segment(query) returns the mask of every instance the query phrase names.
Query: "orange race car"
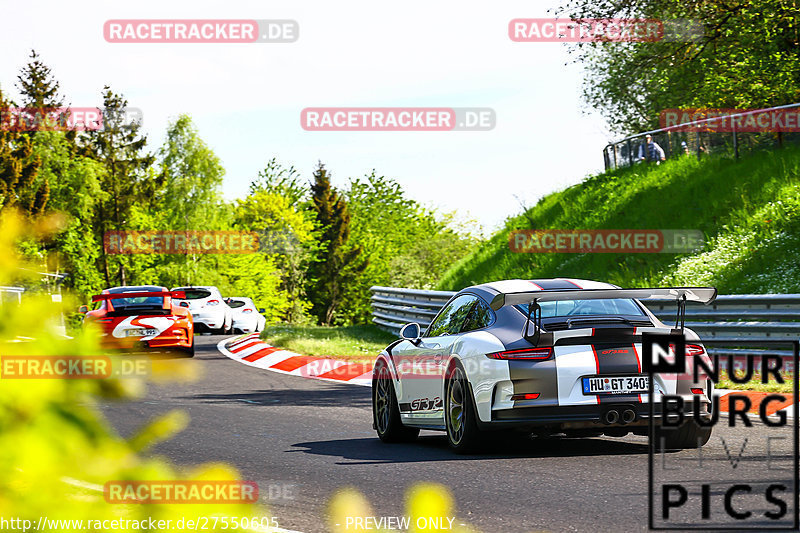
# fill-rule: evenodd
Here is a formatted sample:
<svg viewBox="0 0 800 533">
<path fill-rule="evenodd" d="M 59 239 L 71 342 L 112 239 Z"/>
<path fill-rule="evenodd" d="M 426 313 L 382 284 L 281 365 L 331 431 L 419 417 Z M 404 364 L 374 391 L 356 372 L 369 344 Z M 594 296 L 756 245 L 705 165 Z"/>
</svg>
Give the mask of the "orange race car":
<svg viewBox="0 0 800 533">
<path fill-rule="evenodd" d="M 190 357 L 194 357 L 194 329 L 192 317 L 187 306 L 182 302 L 178 304 L 173 301 L 185 298 L 183 291 L 169 291 L 166 287 L 148 286 L 123 286 L 103 290 L 101 294 L 92 296 L 92 302 L 101 302 L 96 309 L 90 310 L 85 306 L 81 306 L 81 312 L 85 313 L 84 326 L 97 325 L 101 331 L 101 345 L 106 348 L 130 351 L 147 350 L 155 350 L 179 352 Z"/>
</svg>

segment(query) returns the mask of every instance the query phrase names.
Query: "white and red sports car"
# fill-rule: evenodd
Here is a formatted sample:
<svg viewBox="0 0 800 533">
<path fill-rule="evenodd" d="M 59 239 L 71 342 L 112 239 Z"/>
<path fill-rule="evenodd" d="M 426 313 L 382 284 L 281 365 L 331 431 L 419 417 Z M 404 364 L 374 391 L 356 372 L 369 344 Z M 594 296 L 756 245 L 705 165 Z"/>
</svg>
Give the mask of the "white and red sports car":
<svg viewBox="0 0 800 533">
<path fill-rule="evenodd" d="M 646 298 L 673 299 L 679 302 L 679 317 L 686 301 L 709 303 L 717 296 L 714 288 L 623 289 L 606 283 L 578 279 L 503 280 L 470 287 L 458 292 L 440 311 L 423 333 L 417 324 L 407 324 L 401 331 L 401 339 L 391 344 L 377 358 L 373 372 L 373 422 L 379 437 L 385 442 L 414 439 L 421 429 L 445 430 L 450 446 L 458 452 L 472 451 L 490 430 L 511 429 L 537 433 L 565 433 L 579 436 L 649 434 L 649 375 L 642 371 L 642 333 L 684 334 L 687 355 L 710 361 L 698 336 L 677 322 L 674 327 L 664 324 L 638 300 Z M 654 374 L 654 420 L 667 448 L 693 447 L 707 442 L 712 430 L 690 419 L 678 429 L 660 428 L 660 396 L 667 394 L 684 396 L 687 414 L 698 396 L 703 420 L 709 416 L 713 386 L 709 379 L 698 383 L 690 375 Z"/>
</svg>

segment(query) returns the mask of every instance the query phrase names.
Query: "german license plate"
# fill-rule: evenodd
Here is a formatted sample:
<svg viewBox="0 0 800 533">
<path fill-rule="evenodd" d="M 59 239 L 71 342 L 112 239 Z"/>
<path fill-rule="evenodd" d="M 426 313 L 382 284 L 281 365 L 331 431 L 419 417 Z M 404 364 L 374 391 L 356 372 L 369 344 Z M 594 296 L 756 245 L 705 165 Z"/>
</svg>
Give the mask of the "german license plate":
<svg viewBox="0 0 800 533">
<path fill-rule="evenodd" d="M 615 376 L 601 377 L 583 377 L 583 393 L 587 395 L 594 394 L 618 394 L 647 392 L 649 389 L 649 376 Z"/>
<path fill-rule="evenodd" d="M 158 334 L 158 330 L 153 328 L 140 328 L 136 329 L 126 329 L 126 337 L 138 337 L 149 336 Z"/>
</svg>

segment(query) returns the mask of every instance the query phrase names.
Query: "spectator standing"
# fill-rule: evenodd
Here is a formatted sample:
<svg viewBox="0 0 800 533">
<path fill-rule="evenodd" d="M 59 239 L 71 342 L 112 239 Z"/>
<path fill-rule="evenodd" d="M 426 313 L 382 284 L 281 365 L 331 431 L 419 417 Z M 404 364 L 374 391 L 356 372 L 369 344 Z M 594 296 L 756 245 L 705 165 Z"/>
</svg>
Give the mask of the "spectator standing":
<svg viewBox="0 0 800 533">
<path fill-rule="evenodd" d="M 665 159 L 665 153 L 658 143 L 654 142 L 652 136 L 648 134 L 644 144 L 640 145 L 639 150 L 639 160 L 652 162 L 654 161 L 658 164 Z"/>
</svg>

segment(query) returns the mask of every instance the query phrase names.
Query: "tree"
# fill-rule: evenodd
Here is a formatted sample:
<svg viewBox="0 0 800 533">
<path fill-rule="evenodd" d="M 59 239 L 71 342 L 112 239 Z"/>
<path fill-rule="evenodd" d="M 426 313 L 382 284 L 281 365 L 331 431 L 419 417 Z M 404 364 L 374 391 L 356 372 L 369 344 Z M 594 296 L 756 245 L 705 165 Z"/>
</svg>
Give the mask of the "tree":
<svg viewBox="0 0 800 533">
<path fill-rule="evenodd" d="M 168 126 L 166 141 L 159 151 L 161 161 L 159 178 L 161 185 L 158 196 L 158 203 L 164 211 L 171 229 L 196 229 L 213 226 L 213 220 L 219 216 L 218 204 L 221 200 L 220 189 L 225 171 L 216 155 L 199 136 L 196 128 L 188 115 L 183 114 Z"/>
<path fill-rule="evenodd" d="M 122 96 L 111 91 L 110 87 L 106 86 L 103 93 L 104 107 L 103 129 L 87 131 L 88 153 L 102 164 L 101 188 L 103 192 L 98 201 L 94 227 L 98 235 L 98 242 L 102 242 L 104 232 L 112 230 L 123 230 L 128 228 L 134 207 L 151 201 L 156 195 L 158 184 L 156 180 L 146 172 L 154 161 L 154 157 L 144 152 L 146 144 L 146 136 L 140 135 L 141 124 L 134 122 L 126 125 L 125 113 L 128 103 Z M 101 267 L 108 285 L 114 280 L 118 280 L 122 285 L 126 284 L 126 258 L 118 255 L 114 261 L 103 251 L 101 255 Z M 116 266 L 118 270 L 112 274 L 112 266 Z"/>
<path fill-rule="evenodd" d="M 368 176 L 350 181 L 345 193 L 352 218 L 350 241 L 362 247 L 368 265 L 361 275 L 347 286 L 345 302 L 340 313 L 348 322 L 361 323 L 370 321 L 371 311 L 369 299 L 364 297 L 373 285 L 398 286 L 430 290 L 436 284 L 442 272 L 473 249 L 476 240 L 465 231 L 456 231 L 454 216 L 450 214 L 440 214 L 425 208 L 409 197 L 397 182 L 389 178 L 376 175 L 374 171 Z"/>
<path fill-rule="evenodd" d="M 31 108 L 58 108 L 63 106 L 64 99 L 60 94 L 60 84 L 53 76 L 50 68 L 40 61 L 39 57 L 35 50 L 31 50 L 30 60 L 18 76 L 17 86 L 23 97 L 23 106 Z"/>
<path fill-rule="evenodd" d="M 258 173 L 258 177 L 251 182 L 250 187 L 250 193 L 264 190 L 276 193 L 289 199 L 292 205 L 296 205 L 306 199 L 308 193 L 308 189 L 306 185 L 302 180 L 300 173 L 292 166 L 287 168 L 278 163 L 276 158 L 272 158 L 267 164 L 265 168 Z"/>
<path fill-rule="evenodd" d="M 615 43 L 582 43 L 575 48 L 577 59 L 587 70 L 584 97 L 589 107 L 600 110 L 614 131 L 624 133 L 657 127 L 660 112 L 665 109 L 682 107 L 761 108 L 796 102 L 800 99 L 800 26 L 796 4 L 779 0 L 570 0 L 560 13 L 576 19 L 597 18 L 639 18 L 664 20 L 666 38 L 653 42 Z M 691 27 L 690 20 L 701 31 L 697 39 L 674 34 Z"/>
<path fill-rule="evenodd" d="M 50 190 L 48 180 L 36 180 L 41 166 L 41 159 L 33 151 L 30 135 L 26 132 L 9 127 L 4 127 L 0 120 L 0 209 L 14 208 L 20 210 L 28 216 L 37 216 L 44 212 L 48 201 Z M 8 112 L 13 103 L 6 101 L 0 90 L 0 116 Z"/>
<path fill-rule="evenodd" d="M 42 243 L 41 253 L 48 253 L 52 273 L 68 272 L 66 285 L 85 295 L 95 293 L 103 288 L 98 263 L 102 242 L 98 241 L 93 228 L 97 200 L 101 194 L 100 178 L 103 173 L 102 164 L 90 158 L 74 153 L 72 144 L 63 131 L 44 131 L 37 134 L 33 140 L 33 153 L 42 160 L 40 173 L 43 180 L 51 185 L 47 212 L 60 212 L 65 218 L 62 229 L 52 236 L 50 240 Z"/>
<path fill-rule="evenodd" d="M 160 172 L 158 176 L 159 188 L 155 198 L 154 210 L 159 214 L 151 218 L 158 218 L 162 226 L 169 230 L 202 230 L 221 229 L 226 212 L 222 207 L 222 200 L 220 190 L 225 172 L 219 159 L 201 138 L 189 115 L 183 114 L 168 126 L 166 141 L 159 151 L 160 165 Z M 197 277 L 200 258 L 195 254 L 179 257 L 170 257 L 167 262 L 179 262 L 184 270 L 184 276 L 180 283 L 189 283 L 192 279 Z"/>
<path fill-rule="evenodd" d="M 317 252 L 314 220 L 308 211 L 304 210 L 288 197 L 268 189 L 257 189 L 244 199 L 238 201 L 234 213 L 235 227 L 259 233 L 260 256 L 276 265 L 280 275 L 280 288 L 288 297 L 290 303 L 283 318 L 290 322 L 302 322 L 307 315 L 309 305 L 306 298 L 305 286 L 307 281 L 307 268 Z"/>
<path fill-rule="evenodd" d="M 343 302 L 347 286 L 367 267 L 367 262 L 362 257 L 363 249 L 359 246 L 354 246 L 349 243 L 350 231 L 350 217 L 344 197 L 331 186 L 329 173 L 320 161 L 314 175 L 314 181 L 311 186 L 312 210 L 321 229 L 320 242 L 322 248 L 317 260 L 310 265 L 309 272 L 310 283 L 308 293 L 314 315 L 324 324 L 331 324 L 336 317 L 336 313 Z"/>
<path fill-rule="evenodd" d="M 29 120 L 36 124 L 45 124 L 50 125 L 53 110 L 64 107 L 64 98 L 60 93 L 60 84 L 53 75 L 51 69 L 40 60 L 40 56 L 32 49 L 29 61 L 18 76 L 17 87 L 23 97 L 22 103 Z M 69 112 L 61 112 L 57 120 L 57 124 L 51 124 L 63 131 L 73 151 L 76 147 L 77 130 L 66 128 Z M 34 128 L 29 132 L 32 138 L 41 132 L 38 128 Z"/>
</svg>

